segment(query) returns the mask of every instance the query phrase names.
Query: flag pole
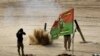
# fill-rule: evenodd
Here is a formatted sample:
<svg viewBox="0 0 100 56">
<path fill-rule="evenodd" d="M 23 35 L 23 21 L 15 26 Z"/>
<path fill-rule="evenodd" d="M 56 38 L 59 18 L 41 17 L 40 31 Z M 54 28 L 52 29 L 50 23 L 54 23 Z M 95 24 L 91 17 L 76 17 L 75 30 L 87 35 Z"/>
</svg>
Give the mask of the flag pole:
<svg viewBox="0 0 100 56">
<path fill-rule="evenodd" d="M 73 15 L 72 22 L 72 56 L 74 56 L 74 38 L 76 29 L 76 27 L 74 32 L 74 9 L 72 9 L 73 11 L 72 10 Z"/>
<path fill-rule="evenodd" d="M 76 28 L 75 29 L 73 32 L 72 39 L 72 56 L 74 56 L 74 39 Z"/>
</svg>

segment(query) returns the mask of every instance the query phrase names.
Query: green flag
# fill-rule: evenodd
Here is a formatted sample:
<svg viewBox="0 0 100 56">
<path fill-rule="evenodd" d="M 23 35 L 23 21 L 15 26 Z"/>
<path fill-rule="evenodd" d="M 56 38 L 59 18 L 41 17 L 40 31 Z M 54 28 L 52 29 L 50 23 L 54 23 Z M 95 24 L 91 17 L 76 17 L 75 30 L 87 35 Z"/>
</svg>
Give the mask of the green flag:
<svg viewBox="0 0 100 56">
<path fill-rule="evenodd" d="M 51 39 L 56 39 L 60 36 L 57 35 L 60 33 L 59 22 L 60 21 L 56 20 L 53 25 L 50 32 L 51 36 Z"/>
<path fill-rule="evenodd" d="M 61 14 L 60 15 L 59 19 L 55 21 L 52 27 L 50 32 L 51 36 L 52 41 L 54 39 L 59 39 L 57 38 L 61 35 L 68 35 L 72 33 L 73 33 L 73 25 L 74 13 L 74 9 L 72 9 L 68 11 Z"/>
<path fill-rule="evenodd" d="M 72 9 L 68 11 L 61 14 L 59 19 L 60 21 L 60 35 L 68 35 L 72 33 L 73 33 L 73 27 L 74 15 L 74 9 Z"/>
</svg>

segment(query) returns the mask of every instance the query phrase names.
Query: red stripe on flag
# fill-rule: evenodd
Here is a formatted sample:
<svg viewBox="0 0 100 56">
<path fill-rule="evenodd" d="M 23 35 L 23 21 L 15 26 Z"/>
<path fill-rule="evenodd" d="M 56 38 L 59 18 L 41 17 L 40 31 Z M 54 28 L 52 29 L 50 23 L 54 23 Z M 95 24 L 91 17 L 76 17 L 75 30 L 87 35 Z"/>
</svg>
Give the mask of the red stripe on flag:
<svg viewBox="0 0 100 56">
<path fill-rule="evenodd" d="M 66 22 L 72 22 L 74 18 L 74 9 L 70 9 L 70 10 L 65 12 L 61 14 L 60 15 L 60 19 L 63 19 L 65 23 Z"/>
<path fill-rule="evenodd" d="M 52 27 L 58 27 L 59 23 L 58 19 L 57 21 L 56 19 Z"/>
</svg>

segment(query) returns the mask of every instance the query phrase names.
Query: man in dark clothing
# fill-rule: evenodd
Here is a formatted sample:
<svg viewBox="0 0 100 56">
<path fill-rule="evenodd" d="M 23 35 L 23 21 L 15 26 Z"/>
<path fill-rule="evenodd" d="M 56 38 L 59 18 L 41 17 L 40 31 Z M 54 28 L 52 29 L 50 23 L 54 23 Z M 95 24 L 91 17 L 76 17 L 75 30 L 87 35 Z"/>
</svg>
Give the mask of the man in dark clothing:
<svg viewBox="0 0 100 56">
<path fill-rule="evenodd" d="M 69 35 L 64 35 L 64 48 L 69 51 L 70 51 L 71 43 L 71 34 L 67 34 Z M 59 18 L 60 22 L 60 31 L 63 31 L 63 27 L 64 23 L 63 25 L 63 20 Z"/>
<path fill-rule="evenodd" d="M 70 34 L 68 35 L 64 35 L 64 46 L 66 50 L 70 51 L 71 43 L 71 35 Z"/>
<path fill-rule="evenodd" d="M 22 55 L 23 56 L 24 56 L 24 50 L 23 39 L 23 35 L 27 35 L 26 34 L 23 30 L 22 27 L 21 30 L 20 28 L 16 34 L 17 38 L 17 42 L 18 52 L 19 56 L 20 56 L 20 49 L 21 47 Z"/>
</svg>

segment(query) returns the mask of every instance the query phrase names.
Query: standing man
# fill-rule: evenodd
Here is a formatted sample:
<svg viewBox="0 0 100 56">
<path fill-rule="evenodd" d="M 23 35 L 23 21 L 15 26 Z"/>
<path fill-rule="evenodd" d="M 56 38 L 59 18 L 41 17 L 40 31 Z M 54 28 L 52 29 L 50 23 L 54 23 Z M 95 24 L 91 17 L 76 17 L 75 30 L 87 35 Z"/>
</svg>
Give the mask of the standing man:
<svg viewBox="0 0 100 56">
<path fill-rule="evenodd" d="M 71 35 L 70 34 L 68 35 L 64 35 L 64 46 L 66 50 L 70 51 L 71 43 Z"/>
<path fill-rule="evenodd" d="M 24 56 L 24 50 L 23 39 L 23 35 L 27 35 L 26 34 L 21 27 L 16 34 L 17 38 L 17 44 L 18 52 L 19 56 L 21 55 L 20 53 L 20 49 L 21 47 L 22 55 L 22 56 Z"/>
<path fill-rule="evenodd" d="M 71 34 L 64 34 L 64 48 L 69 51 L 70 51 L 71 43 Z M 60 24 L 60 31 L 62 32 L 64 27 L 62 26 L 64 25 L 63 20 L 59 18 Z"/>
</svg>

